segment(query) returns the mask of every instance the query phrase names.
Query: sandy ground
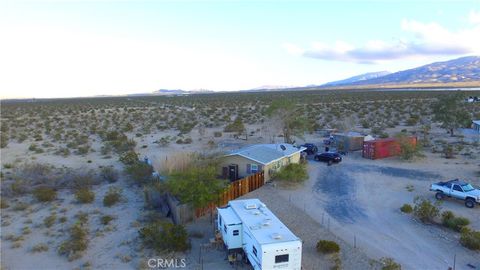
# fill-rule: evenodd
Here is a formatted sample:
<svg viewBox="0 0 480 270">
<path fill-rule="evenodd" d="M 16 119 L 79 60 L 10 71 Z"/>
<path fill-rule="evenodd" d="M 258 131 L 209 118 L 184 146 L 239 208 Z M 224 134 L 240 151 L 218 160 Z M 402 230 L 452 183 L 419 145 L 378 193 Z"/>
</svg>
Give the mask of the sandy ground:
<svg viewBox="0 0 480 270">
<path fill-rule="evenodd" d="M 458 234 L 439 227 L 420 224 L 409 215 L 401 213 L 399 209 L 404 203 L 412 203 L 414 196 L 421 196 L 434 200 L 434 194 L 428 191 L 431 182 L 460 177 L 478 185 L 478 179 L 474 175 L 474 171 L 478 169 L 478 161 L 465 164 L 460 160 L 449 161 L 430 155 L 425 159 L 414 163 L 402 162 L 395 158 L 374 161 L 361 158 L 359 152 L 346 156 L 341 164 L 330 166 L 313 161 L 309 163 L 310 178 L 304 186 L 296 189 L 287 189 L 277 188 L 278 193 L 291 201 L 320 223 L 328 227 L 337 235 L 347 242 L 353 244 L 373 258 L 392 257 L 406 269 L 446 269 L 453 266 L 453 259 L 456 254 L 456 269 L 468 269 L 467 263 L 480 267 L 480 255 L 461 246 L 458 242 Z M 442 210 L 450 210 L 459 216 L 468 217 L 472 223 L 471 227 L 478 230 L 480 226 L 480 207 L 469 209 L 460 202 L 449 200 L 442 203 Z M 406 185 L 412 185 L 414 189 L 411 193 L 406 190 Z"/>
<path fill-rule="evenodd" d="M 416 163 L 407 163 L 392 159 L 369 161 L 354 154 L 347 156 L 342 164 L 330 167 L 314 162 L 309 163 L 310 180 L 304 185 L 293 189 L 266 187 L 247 195 L 260 197 L 298 236 L 305 240 L 304 262 L 306 269 L 326 269 L 332 264 L 331 258 L 319 256 L 313 250 L 314 243 L 320 238 L 338 240 L 343 248 L 341 256 L 344 269 L 367 269 L 371 267 L 368 258 L 393 257 L 407 269 L 444 269 L 452 265 L 453 255 L 457 254 L 457 269 L 463 269 L 467 263 L 479 265 L 480 255 L 458 245 L 458 235 L 442 228 L 418 224 L 411 217 L 400 212 L 399 207 L 404 203 L 412 203 L 413 198 L 418 195 L 434 199 L 428 188 L 431 182 L 462 176 L 478 186 L 480 181 L 474 172 L 479 171 L 478 160 L 459 158 L 452 160 L 440 159 L 438 153 Z M 12 248 L 12 241 L 1 239 L 1 269 L 144 269 L 146 259 L 160 255 L 141 249 L 138 240 L 138 222 L 144 213 L 143 194 L 139 189 L 128 185 L 124 175 L 116 184 L 102 184 L 94 187 L 96 198 L 93 204 L 81 205 L 76 203 L 73 194 L 67 190 L 59 192 L 59 199 L 52 203 L 36 203 L 30 195 L 11 200 L 10 206 L 18 200 L 32 204 L 26 211 L 1 210 L 1 238 L 10 234 L 21 235 L 23 227 L 28 226 L 31 232 L 25 235 L 20 247 Z M 136 138 L 137 144 L 136 151 L 142 156 L 147 155 L 157 168 L 161 161 L 178 152 L 207 151 L 223 151 L 254 143 L 270 143 L 272 134 L 254 125 L 248 128 L 257 133 L 247 141 L 233 138 L 233 134 L 223 133 L 223 137 L 215 138 L 212 133 L 222 129 L 207 129 L 203 137 L 194 129 L 189 136 L 194 140 L 192 144 L 180 145 L 173 142 L 165 148 L 153 143 L 163 136 L 177 134 L 173 131 L 167 131 Z M 65 158 L 53 154 L 55 146 L 38 155 L 28 150 L 31 140 L 23 143 L 10 142 L 7 148 L 1 150 L 2 171 L 7 175 L 12 171 L 2 167 L 8 163 L 17 166 L 31 161 L 84 171 L 112 165 L 120 171 L 124 168 L 114 153 L 108 159 L 100 154 L 102 143 L 99 137 L 91 136 L 91 146 L 94 151 L 82 156 L 73 154 Z M 188 225 L 189 232 L 203 232 L 202 238 L 192 238 L 192 251 L 175 256 L 187 258 L 187 269 L 233 269 L 225 260 L 224 252 L 206 247 L 200 250 L 213 236 L 213 228 L 208 216 Z M 67 238 L 67 230 L 76 220 L 75 216 L 80 210 L 89 213 L 90 241 L 89 248 L 82 258 L 70 262 L 57 254 L 58 245 Z M 458 215 L 470 218 L 472 228 L 480 229 L 480 207 L 468 210 L 460 202 L 446 201 L 441 207 L 454 211 Z M 111 185 L 120 186 L 123 190 L 124 202 L 110 208 L 104 207 L 102 203 L 103 196 Z M 65 216 L 67 220 L 64 224 L 57 222 L 50 229 L 43 227 L 43 219 L 55 211 L 59 217 Z M 102 214 L 111 214 L 116 218 L 108 228 L 100 224 L 99 219 Z M 49 251 L 32 254 L 31 248 L 39 243 L 48 243 Z M 318 142 L 321 138 L 316 134 L 306 134 L 306 141 Z M 409 193 L 405 188 L 409 184 L 413 185 L 414 191 Z M 212 149 L 208 144 L 209 139 L 217 145 Z M 281 142 L 283 138 L 276 138 L 276 142 Z"/>
</svg>

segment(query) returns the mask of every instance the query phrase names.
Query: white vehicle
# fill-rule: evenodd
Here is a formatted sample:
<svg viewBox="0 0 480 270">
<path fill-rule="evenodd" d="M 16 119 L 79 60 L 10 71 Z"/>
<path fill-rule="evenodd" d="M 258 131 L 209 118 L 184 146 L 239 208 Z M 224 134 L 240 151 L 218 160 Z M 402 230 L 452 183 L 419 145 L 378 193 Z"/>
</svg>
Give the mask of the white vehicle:
<svg viewBox="0 0 480 270">
<path fill-rule="evenodd" d="M 234 253 L 241 253 L 250 263 L 255 270 L 280 269 L 301 270 L 302 241 L 297 237 L 258 199 L 249 199 L 247 200 L 238 200 L 230 201 L 226 208 L 217 208 L 218 212 L 217 228 L 221 232 L 224 243 L 227 248 L 229 254 Z"/>
<path fill-rule="evenodd" d="M 445 182 L 440 182 L 432 184 L 430 190 L 436 192 L 435 196 L 439 201 L 445 197 L 451 197 L 465 201 L 465 206 L 469 208 L 473 208 L 476 203 L 480 203 L 480 190 L 474 188 L 469 184 L 458 179 L 454 179 L 456 180 L 452 180 Z"/>
</svg>

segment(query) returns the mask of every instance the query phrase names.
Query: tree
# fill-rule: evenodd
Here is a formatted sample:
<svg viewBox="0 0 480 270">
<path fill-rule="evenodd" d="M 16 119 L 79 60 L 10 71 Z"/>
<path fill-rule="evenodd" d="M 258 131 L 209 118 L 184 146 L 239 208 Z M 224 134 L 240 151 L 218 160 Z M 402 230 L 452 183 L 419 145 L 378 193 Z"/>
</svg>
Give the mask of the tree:
<svg viewBox="0 0 480 270">
<path fill-rule="evenodd" d="M 293 101 L 285 99 L 280 99 L 272 102 L 266 112 L 268 116 L 277 120 L 279 124 L 280 122 L 285 144 L 286 143 L 293 143 L 293 137 L 303 138 L 304 133 L 307 129 L 307 121 L 305 117 L 296 109 L 296 105 Z"/>
<path fill-rule="evenodd" d="M 471 117 L 469 113 L 466 109 L 462 103 L 463 98 L 461 93 L 454 93 L 456 94 L 446 96 L 439 98 L 437 102 L 432 105 L 432 109 L 434 114 L 434 120 L 442 123 L 441 127 L 446 129 L 450 132 L 451 136 L 454 136 L 454 130 L 458 128 L 466 126 L 470 123 Z"/>
<path fill-rule="evenodd" d="M 297 163 L 292 163 L 282 168 L 277 174 L 276 172 L 275 179 L 276 179 L 288 182 L 299 183 L 303 182 L 308 179 L 308 173 L 305 164 Z"/>
<path fill-rule="evenodd" d="M 236 117 L 236 118 L 233 122 L 229 124 L 224 128 L 224 132 L 235 132 L 239 134 L 240 134 L 245 131 L 245 127 L 241 118 L 240 117 Z"/>
<path fill-rule="evenodd" d="M 423 157 L 423 155 L 421 152 L 421 146 L 417 143 L 413 143 L 411 139 L 404 133 L 403 134 L 402 132 L 395 135 L 400 147 L 400 157 L 405 160 L 411 160 L 417 157 Z"/>
<path fill-rule="evenodd" d="M 211 202 L 215 201 L 226 186 L 226 181 L 217 178 L 217 167 L 213 165 L 195 164 L 190 167 L 183 170 L 174 171 L 168 175 L 167 188 L 171 193 L 179 198 L 182 203 L 189 204 L 195 208 L 201 208 L 206 206 Z"/>
</svg>

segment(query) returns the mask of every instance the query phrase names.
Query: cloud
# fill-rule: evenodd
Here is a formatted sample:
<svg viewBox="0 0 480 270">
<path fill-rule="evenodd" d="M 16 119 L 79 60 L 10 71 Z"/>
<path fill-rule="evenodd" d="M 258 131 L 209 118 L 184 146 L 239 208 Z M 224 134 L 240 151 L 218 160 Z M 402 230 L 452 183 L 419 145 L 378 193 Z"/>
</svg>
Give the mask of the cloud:
<svg viewBox="0 0 480 270">
<path fill-rule="evenodd" d="M 469 15 L 469 19 L 470 23 L 475 24 L 480 24 L 480 11 L 479 11 L 474 10 L 470 11 Z"/>
<path fill-rule="evenodd" d="M 413 20 L 403 19 L 400 25 L 403 32 L 411 36 L 410 40 L 403 38 L 388 41 L 380 40 L 371 40 L 360 46 L 356 46 L 343 41 L 337 41 L 332 44 L 328 44 L 321 42 L 312 43 L 309 48 L 305 49 L 293 44 L 289 44 L 288 51 L 308 57 L 324 60 L 350 62 L 365 64 L 372 64 L 385 61 L 426 56 L 455 56 L 480 53 L 480 13 L 471 10 L 469 20 L 473 24 L 468 28 L 461 29 L 457 31 L 451 31 L 436 23 L 425 23 Z"/>
</svg>

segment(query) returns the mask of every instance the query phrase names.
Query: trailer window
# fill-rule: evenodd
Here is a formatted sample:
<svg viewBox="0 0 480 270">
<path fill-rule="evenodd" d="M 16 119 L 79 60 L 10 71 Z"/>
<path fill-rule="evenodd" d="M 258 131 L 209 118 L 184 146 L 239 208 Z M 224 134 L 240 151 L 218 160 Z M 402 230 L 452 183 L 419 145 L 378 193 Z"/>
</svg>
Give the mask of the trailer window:
<svg viewBox="0 0 480 270">
<path fill-rule="evenodd" d="M 233 235 L 235 236 L 239 235 L 239 230 L 233 230 Z"/>
<path fill-rule="evenodd" d="M 251 246 L 253 247 L 253 251 L 252 249 L 254 255 L 257 257 L 257 251 L 255 247 L 256 246 Z"/>
<path fill-rule="evenodd" d="M 289 260 L 289 254 L 285 254 L 283 255 L 279 255 L 275 256 L 275 263 L 281 263 L 288 262 Z"/>
</svg>

